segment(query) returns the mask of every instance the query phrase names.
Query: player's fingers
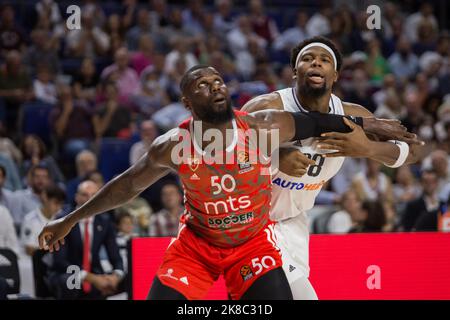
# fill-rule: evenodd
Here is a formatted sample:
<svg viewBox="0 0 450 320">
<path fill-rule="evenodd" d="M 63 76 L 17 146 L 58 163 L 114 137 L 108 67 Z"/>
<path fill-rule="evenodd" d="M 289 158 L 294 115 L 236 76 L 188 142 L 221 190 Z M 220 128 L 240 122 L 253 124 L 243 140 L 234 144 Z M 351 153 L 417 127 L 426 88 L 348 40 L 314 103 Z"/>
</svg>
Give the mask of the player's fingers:
<svg viewBox="0 0 450 320">
<path fill-rule="evenodd" d="M 346 145 L 346 140 L 332 139 L 326 139 L 318 143 L 318 147 L 319 147 L 323 144 L 335 145 L 340 146 Z"/>
<path fill-rule="evenodd" d="M 59 251 L 60 248 L 59 243 L 57 240 L 54 244 L 54 247 L 56 251 Z"/>
<path fill-rule="evenodd" d="M 301 177 L 305 175 L 307 171 L 304 169 L 300 169 L 302 170 L 294 170 L 293 172 L 293 176 L 296 177 Z"/>
<path fill-rule="evenodd" d="M 297 158 L 297 161 L 295 162 L 301 163 L 303 165 L 307 166 L 311 165 L 315 165 L 316 163 L 315 161 L 305 156 L 304 156 Z"/>
<path fill-rule="evenodd" d="M 335 152 L 331 153 L 327 153 L 323 155 L 326 158 L 340 157 L 344 157 L 346 155 L 342 152 Z"/>
<path fill-rule="evenodd" d="M 318 145 L 318 148 L 327 150 L 331 150 L 342 151 L 342 147 L 341 145 L 333 144 L 328 144 L 320 143 L 322 144 Z"/>
<path fill-rule="evenodd" d="M 61 245 L 64 245 L 65 244 L 65 240 L 63 237 L 60 241 Z"/>
<path fill-rule="evenodd" d="M 43 231 L 39 234 L 38 239 L 39 243 L 39 247 L 40 249 L 44 249 L 45 245 L 45 233 L 44 235 Z"/>
<path fill-rule="evenodd" d="M 322 137 L 330 138 L 335 139 L 343 139 L 345 136 L 345 134 L 336 132 L 329 132 L 325 133 L 322 133 L 321 136 Z"/>
<path fill-rule="evenodd" d="M 357 125 L 353 122 L 346 118 L 343 118 L 344 123 L 350 128 L 352 129 L 352 132 L 356 127 Z"/>
</svg>

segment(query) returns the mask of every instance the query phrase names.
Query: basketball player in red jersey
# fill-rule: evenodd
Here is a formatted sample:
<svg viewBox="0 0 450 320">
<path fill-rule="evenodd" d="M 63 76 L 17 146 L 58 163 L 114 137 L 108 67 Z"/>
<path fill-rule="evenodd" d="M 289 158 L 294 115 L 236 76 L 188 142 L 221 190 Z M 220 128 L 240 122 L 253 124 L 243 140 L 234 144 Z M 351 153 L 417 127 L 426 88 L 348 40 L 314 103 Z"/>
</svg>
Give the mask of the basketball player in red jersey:
<svg viewBox="0 0 450 320">
<path fill-rule="evenodd" d="M 228 90 L 220 75 L 214 68 L 206 66 L 196 66 L 187 71 L 180 84 L 183 95 L 182 101 L 192 114 L 192 118 L 156 139 L 147 153 L 134 165 L 104 186 L 90 201 L 63 218 L 51 222 L 44 228 L 39 236 L 40 247 L 52 251 L 64 244 L 64 238 L 74 225 L 83 219 L 116 208 L 134 197 L 172 169 L 179 173 L 185 192 L 185 212 L 181 220 L 178 237 L 173 240 L 166 252 L 149 294 L 149 299 L 202 299 L 215 280 L 223 273 L 231 299 L 293 299 L 285 274 L 281 267 L 281 257 L 273 235 L 273 226 L 269 219 L 271 188 L 270 174 L 263 174 L 265 167 L 261 161 L 249 162 L 250 155 L 262 152 L 256 145 L 251 146 L 242 134 L 244 130 L 279 129 L 279 142 L 302 139 L 329 131 L 349 132 L 342 116 L 311 113 L 307 114 L 268 110 L 250 114 L 233 110 Z M 209 145 L 202 140 L 198 141 L 194 121 L 201 120 L 203 132 L 208 129 L 218 130 L 225 138 L 227 129 L 232 131 L 232 142 L 224 141 L 215 155 L 226 154 L 236 161 L 223 164 L 206 162 L 203 158 Z M 360 118 L 346 118 L 362 125 L 364 129 L 374 133 L 396 132 L 403 136 L 404 131 L 397 122 Z M 187 142 L 189 152 L 178 153 L 180 142 Z M 272 136 L 274 130 L 269 130 L 267 135 Z"/>
</svg>

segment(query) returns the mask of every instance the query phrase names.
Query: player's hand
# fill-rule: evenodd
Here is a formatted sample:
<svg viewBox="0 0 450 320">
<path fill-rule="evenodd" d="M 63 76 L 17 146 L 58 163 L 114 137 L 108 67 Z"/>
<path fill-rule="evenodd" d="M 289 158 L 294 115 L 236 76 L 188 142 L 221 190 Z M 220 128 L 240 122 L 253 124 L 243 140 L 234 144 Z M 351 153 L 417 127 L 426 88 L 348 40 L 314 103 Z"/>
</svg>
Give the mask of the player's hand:
<svg viewBox="0 0 450 320">
<path fill-rule="evenodd" d="M 419 139 L 416 134 L 407 131 L 406 127 L 403 126 L 399 120 L 393 119 L 381 119 L 373 117 L 372 118 L 364 117 L 363 120 L 363 125 L 365 133 L 370 133 L 375 135 L 379 137 L 382 141 L 393 140 L 398 140 L 403 141 L 409 144 L 425 145 L 424 141 Z"/>
<path fill-rule="evenodd" d="M 309 165 L 315 165 L 316 163 L 315 161 L 310 159 L 297 149 L 293 148 L 280 148 L 280 153 L 279 170 L 288 175 L 295 177 L 302 177 L 306 172 Z"/>
<path fill-rule="evenodd" d="M 352 131 L 348 133 L 342 133 L 334 132 L 322 133 L 318 148 L 326 150 L 335 151 L 333 152 L 324 154 L 324 157 L 367 157 L 370 151 L 370 141 L 362 128 L 346 118 L 343 119 L 345 123 Z"/>
<path fill-rule="evenodd" d="M 43 229 L 39 235 L 39 246 L 41 249 L 48 250 L 52 253 L 54 250 L 58 251 L 63 244 L 64 246 L 64 238 L 70 231 L 73 226 L 65 218 L 62 218 L 49 222 Z"/>
</svg>

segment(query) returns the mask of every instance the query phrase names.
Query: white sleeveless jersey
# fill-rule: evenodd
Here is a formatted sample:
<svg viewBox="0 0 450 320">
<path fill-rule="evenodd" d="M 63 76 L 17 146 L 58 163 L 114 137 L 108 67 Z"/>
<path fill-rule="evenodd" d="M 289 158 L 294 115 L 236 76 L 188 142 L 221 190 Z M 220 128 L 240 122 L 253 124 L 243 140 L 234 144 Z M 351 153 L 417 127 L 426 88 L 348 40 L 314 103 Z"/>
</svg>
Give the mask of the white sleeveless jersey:
<svg viewBox="0 0 450 320">
<path fill-rule="evenodd" d="M 271 220 L 279 221 L 294 217 L 301 214 L 306 215 L 306 211 L 312 208 L 316 197 L 320 191 L 324 183 L 333 177 L 341 167 L 345 157 L 325 158 L 322 155 L 328 151 L 317 149 L 318 142 L 316 138 L 309 138 L 300 141 L 292 142 L 283 145 L 297 148 L 308 157 L 316 161 L 316 165 L 309 167 L 306 174 L 300 178 L 290 176 L 279 171 L 274 175 L 273 180 Z M 301 106 L 295 94 L 295 88 L 287 88 L 276 91 L 281 97 L 283 104 L 285 110 L 291 112 L 309 112 Z M 332 93 L 329 105 L 329 113 L 340 115 L 344 115 L 344 112 L 341 100 Z"/>
</svg>

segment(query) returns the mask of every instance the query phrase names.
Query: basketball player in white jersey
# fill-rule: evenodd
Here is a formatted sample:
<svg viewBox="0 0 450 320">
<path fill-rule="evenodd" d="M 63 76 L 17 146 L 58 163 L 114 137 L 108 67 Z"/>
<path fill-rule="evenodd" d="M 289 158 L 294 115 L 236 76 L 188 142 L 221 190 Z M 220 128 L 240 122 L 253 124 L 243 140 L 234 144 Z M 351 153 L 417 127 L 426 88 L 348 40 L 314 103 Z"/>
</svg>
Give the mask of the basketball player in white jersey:
<svg viewBox="0 0 450 320">
<path fill-rule="evenodd" d="M 283 267 L 290 284 L 294 299 L 318 299 L 315 291 L 309 281 L 309 234 L 306 212 L 313 207 L 315 199 L 325 182 L 332 178 L 342 166 L 345 156 L 370 158 L 391 167 L 395 167 L 416 161 L 422 144 L 414 134 L 408 133 L 401 137 L 395 138 L 403 141 L 392 140 L 384 142 L 369 140 L 361 128 L 346 121 L 353 131 L 347 134 L 329 133 L 322 139 L 311 138 L 284 145 L 280 151 L 281 163 L 288 161 L 289 166 L 280 168 L 273 176 L 272 206 L 271 219 L 277 221 L 275 228 L 278 244 L 282 252 Z M 332 86 L 337 80 L 343 58 L 331 40 L 323 37 L 314 37 L 301 43 L 292 50 L 291 63 L 294 72 L 295 86 L 256 97 L 245 104 L 242 110 L 250 112 L 266 109 L 277 109 L 295 112 L 316 112 L 368 117 L 374 115 L 362 106 L 341 101 L 338 97 L 332 94 Z M 382 140 L 387 137 L 377 137 Z"/>
</svg>

